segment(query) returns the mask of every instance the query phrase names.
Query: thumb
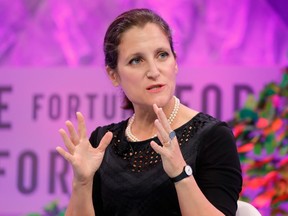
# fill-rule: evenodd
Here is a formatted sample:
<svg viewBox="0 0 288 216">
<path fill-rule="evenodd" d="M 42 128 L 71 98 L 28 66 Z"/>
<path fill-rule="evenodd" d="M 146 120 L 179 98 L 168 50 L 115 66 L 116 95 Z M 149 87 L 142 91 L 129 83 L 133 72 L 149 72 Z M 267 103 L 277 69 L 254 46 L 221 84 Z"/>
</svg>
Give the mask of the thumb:
<svg viewBox="0 0 288 216">
<path fill-rule="evenodd" d="M 104 136 L 103 136 L 97 149 L 101 152 L 105 151 L 105 150 L 110 143 L 112 139 L 113 135 L 113 133 L 109 131 L 107 132 L 106 132 Z"/>
</svg>

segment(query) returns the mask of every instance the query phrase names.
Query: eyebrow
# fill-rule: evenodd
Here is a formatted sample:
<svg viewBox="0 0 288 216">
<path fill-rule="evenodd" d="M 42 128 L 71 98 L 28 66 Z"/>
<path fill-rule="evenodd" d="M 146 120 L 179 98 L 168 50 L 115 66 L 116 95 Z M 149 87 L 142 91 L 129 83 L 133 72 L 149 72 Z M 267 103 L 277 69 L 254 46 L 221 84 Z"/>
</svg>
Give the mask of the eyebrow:
<svg viewBox="0 0 288 216">
<path fill-rule="evenodd" d="M 171 48 L 160 47 L 156 49 L 154 53 L 157 53 L 161 51 L 167 51 L 167 53 L 170 49 Z M 145 54 L 141 52 L 137 52 L 135 53 L 134 53 L 128 56 L 128 60 L 129 59 L 134 56 L 142 56 Z"/>
<path fill-rule="evenodd" d="M 161 52 L 159 51 L 164 51 L 168 52 L 171 51 L 170 47 L 168 48 L 162 47 L 160 47 L 156 49 L 156 53 Z"/>
</svg>

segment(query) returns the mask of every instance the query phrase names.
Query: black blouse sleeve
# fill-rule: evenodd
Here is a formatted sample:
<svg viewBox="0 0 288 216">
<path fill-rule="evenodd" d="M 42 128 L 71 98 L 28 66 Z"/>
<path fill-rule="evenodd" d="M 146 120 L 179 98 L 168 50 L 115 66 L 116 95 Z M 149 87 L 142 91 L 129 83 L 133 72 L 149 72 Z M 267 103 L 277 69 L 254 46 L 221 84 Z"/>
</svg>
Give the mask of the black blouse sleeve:
<svg viewBox="0 0 288 216">
<path fill-rule="evenodd" d="M 226 215 L 235 215 L 237 208 L 237 202 L 242 186 L 242 179 L 240 163 L 233 133 L 224 123 L 217 124 L 204 133 L 200 141 L 198 155 L 196 161 L 196 174 L 195 178 L 200 188 L 208 200 L 218 209 Z"/>
<path fill-rule="evenodd" d="M 98 171 L 97 171 L 94 176 L 93 182 L 92 195 L 92 199 L 95 212 L 97 216 L 104 216 L 103 207 L 103 203 L 101 193 L 101 184 L 100 177 Z M 91 134 L 89 140 L 91 144 L 94 148 L 97 148 L 101 140 L 107 131 L 111 131 L 112 133 L 120 127 L 123 122 L 119 123 L 121 124 L 113 124 L 115 123 L 105 126 L 101 127 L 97 127 Z"/>
<path fill-rule="evenodd" d="M 93 184 L 92 195 L 93 204 L 96 215 L 100 216 L 103 215 L 102 208 L 103 210 L 103 206 L 102 201 L 100 194 L 100 183 L 99 174 L 96 172 L 94 176 Z M 104 134 L 102 133 L 104 132 L 102 127 L 97 127 L 91 134 L 89 140 L 91 144 L 94 148 L 98 147 L 100 141 Z"/>
<path fill-rule="evenodd" d="M 103 136 L 104 136 L 105 132 L 103 127 L 97 127 L 91 134 L 89 140 L 91 144 L 94 148 L 98 147 L 100 141 Z"/>
</svg>

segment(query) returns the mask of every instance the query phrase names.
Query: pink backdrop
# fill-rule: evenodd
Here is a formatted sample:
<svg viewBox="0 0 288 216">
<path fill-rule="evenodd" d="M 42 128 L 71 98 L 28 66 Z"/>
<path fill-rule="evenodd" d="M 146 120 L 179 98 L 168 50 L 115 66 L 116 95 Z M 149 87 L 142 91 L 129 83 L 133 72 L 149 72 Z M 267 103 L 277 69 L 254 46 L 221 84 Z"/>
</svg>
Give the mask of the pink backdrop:
<svg viewBox="0 0 288 216">
<path fill-rule="evenodd" d="M 62 207 L 67 204 L 70 191 L 71 170 L 65 161 L 56 154 L 55 147 L 63 144 L 57 130 L 63 126 L 66 119 L 74 119 L 75 111 L 81 110 L 86 117 L 89 133 L 98 125 L 122 120 L 130 115 L 120 109 L 121 90 L 112 87 L 105 74 L 103 61 L 102 46 L 103 37 L 108 24 L 120 13 L 128 9 L 138 7 L 148 7 L 158 12 L 171 24 L 179 65 L 179 73 L 177 83 L 177 94 L 183 103 L 200 111 L 206 112 L 224 120 L 232 119 L 234 110 L 243 104 L 248 92 L 258 93 L 266 83 L 280 80 L 280 68 L 287 65 L 288 37 L 288 19 L 287 14 L 288 2 L 284 0 L 273 1 L 269 0 L 203 0 L 155 1 L 111 0 L 107 1 L 93 0 L 44 0 L 40 1 L 30 0 L 0 0 L 0 216 L 22 215 L 31 212 L 41 212 L 44 205 L 58 198 Z"/>
</svg>

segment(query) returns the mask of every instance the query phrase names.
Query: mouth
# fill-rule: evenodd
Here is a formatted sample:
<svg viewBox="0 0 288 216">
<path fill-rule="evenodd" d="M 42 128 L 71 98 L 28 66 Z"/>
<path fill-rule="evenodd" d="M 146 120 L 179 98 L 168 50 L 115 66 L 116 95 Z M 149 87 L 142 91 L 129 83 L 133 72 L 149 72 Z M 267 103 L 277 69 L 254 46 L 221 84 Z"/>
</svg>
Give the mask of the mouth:
<svg viewBox="0 0 288 216">
<path fill-rule="evenodd" d="M 154 90 L 162 88 L 164 85 L 160 84 L 156 85 L 152 85 L 146 88 L 148 90 Z"/>
</svg>

